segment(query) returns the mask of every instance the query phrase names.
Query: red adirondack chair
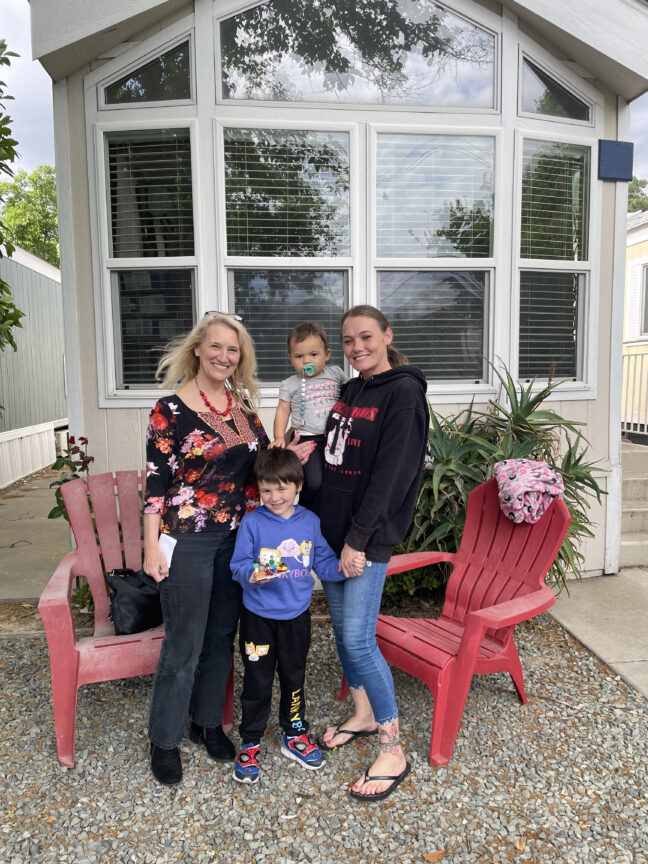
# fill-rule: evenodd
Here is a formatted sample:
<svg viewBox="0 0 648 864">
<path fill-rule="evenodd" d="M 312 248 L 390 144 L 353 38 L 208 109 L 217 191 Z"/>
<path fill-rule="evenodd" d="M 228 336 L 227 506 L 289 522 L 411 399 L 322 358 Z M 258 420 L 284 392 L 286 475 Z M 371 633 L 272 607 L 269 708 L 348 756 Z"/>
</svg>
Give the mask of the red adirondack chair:
<svg viewBox="0 0 648 864">
<path fill-rule="evenodd" d="M 498 502 L 496 481 L 492 478 L 469 493 L 464 532 L 458 553 L 426 552 L 392 556 L 387 573 L 394 574 L 440 562 L 451 562 L 453 569 L 447 587 L 443 611 L 438 619 L 403 618 L 379 615 L 377 627 L 377 642 L 387 662 L 427 683 L 434 700 L 429 760 L 432 765 L 447 764 L 450 760 L 473 675 L 505 671 L 510 674 L 520 701 L 526 703 L 521 663 L 513 638 L 514 625 L 544 612 L 555 603 L 554 593 L 543 582 L 561 546 L 570 522 L 569 512 L 562 499 L 555 499 L 542 518 L 534 524 L 514 523 L 502 513 Z M 345 699 L 348 689 L 345 681 L 336 698 Z"/>
<path fill-rule="evenodd" d="M 138 634 L 116 636 L 109 615 L 109 600 L 104 579 L 104 571 L 126 567 L 138 570 L 142 565 L 141 513 L 145 473 L 136 471 L 118 471 L 74 480 L 62 485 L 61 490 L 77 546 L 62 559 L 43 592 L 38 606 L 47 638 L 50 658 L 53 703 L 58 759 L 61 766 L 74 767 L 74 760 L 77 693 L 80 685 L 155 673 L 164 634 L 163 625 Z M 95 605 L 93 636 L 76 639 L 70 601 L 72 580 L 83 575 L 88 581 Z M 231 673 L 227 693 L 223 721 L 224 728 L 231 729 L 233 716 L 233 678 Z M 99 538 L 99 546 L 95 534 L 95 524 Z"/>
</svg>

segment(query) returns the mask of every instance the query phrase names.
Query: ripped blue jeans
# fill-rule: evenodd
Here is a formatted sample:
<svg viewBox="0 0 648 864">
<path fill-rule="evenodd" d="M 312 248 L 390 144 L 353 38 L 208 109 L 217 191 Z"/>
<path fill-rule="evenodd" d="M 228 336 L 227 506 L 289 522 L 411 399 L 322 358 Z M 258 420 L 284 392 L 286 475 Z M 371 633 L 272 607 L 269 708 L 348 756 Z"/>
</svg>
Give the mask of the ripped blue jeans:
<svg viewBox="0 0 648 864">
<path fill-rule="evenodd" d="M 365 690 L 378 724 L 383 725 L 393 721 L 398 717 L 392 674 L 377 645 L 375 636 L 376 626 L 388 564 L 367 561 L 362 575 L 340 581 L 326 581 L 322 583 L 328 601 L 340 662 L 350 688 Z"/>
</svg>

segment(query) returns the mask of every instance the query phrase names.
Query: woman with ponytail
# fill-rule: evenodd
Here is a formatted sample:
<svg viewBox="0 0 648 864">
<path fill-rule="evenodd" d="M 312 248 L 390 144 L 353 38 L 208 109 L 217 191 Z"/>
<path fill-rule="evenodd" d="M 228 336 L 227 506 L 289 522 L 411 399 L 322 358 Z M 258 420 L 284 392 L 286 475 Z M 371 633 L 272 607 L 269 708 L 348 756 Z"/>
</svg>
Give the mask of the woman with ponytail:
<svg viewBox="0 0 648 864">
<path fill-rule="evenodd" d="M 349 793 L 356 799 L 375 801 L 386 799 L 411 770 L 401 747 L 398 712 L 391 673 L 377 646 L 375 632 L 387 567 L 395 545 L 404 538 L 414 509 L 425 456 L 429 422 L 425 377 L 420 370 L 407 364 L 407 359 L 392 345 L 393 333 L 387 319 L 379 309 L 365 305 L 352 308 L 341 319 L 341 337 L 344 353 L 359 376 L 347 382 L 329 416 L 326 428 L 325 470 L 319 512 L 323 535 L 339 556 L 346 580 L 325 585 L 339 656 L 351 693 L 354 711 L 347 721 L 327 728 L 318 741 L 324 750 L 334 751 L 360 738 L 379 734 L 379 754 L 371 766 L 352 786 Z M 352 565 L 358 552 L 366 554 L 366 566 L 358 577 Z"/>
</svg>

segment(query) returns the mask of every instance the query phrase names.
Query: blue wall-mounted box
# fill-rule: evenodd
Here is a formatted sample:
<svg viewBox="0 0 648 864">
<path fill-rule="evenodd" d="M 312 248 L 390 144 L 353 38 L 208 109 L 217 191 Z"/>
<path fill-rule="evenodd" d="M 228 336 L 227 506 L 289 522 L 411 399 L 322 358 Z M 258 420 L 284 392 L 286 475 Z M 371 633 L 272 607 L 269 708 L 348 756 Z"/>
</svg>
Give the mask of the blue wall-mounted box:
<svg viewBox="0 0 648 864">
<path fill-rule="evenodd" d="M 599 165 L 598 176 L 599 180 L 616 181 L 631 181 L 633 174 L 633 143 L 629 142 L 599 139 Z"/>
</svg>

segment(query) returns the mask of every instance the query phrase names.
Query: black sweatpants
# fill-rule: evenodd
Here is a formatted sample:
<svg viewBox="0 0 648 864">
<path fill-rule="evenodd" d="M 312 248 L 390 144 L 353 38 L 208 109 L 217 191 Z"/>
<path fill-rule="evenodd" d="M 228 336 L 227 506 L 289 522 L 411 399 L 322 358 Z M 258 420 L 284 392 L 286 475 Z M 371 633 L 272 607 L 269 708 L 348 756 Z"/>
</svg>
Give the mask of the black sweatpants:
<svg viewBox="0 0 648 864">
<path fill-rule="evenodd" d="M 283 620 L 263 618 L 243 607 L 239 630 L 239 644 L 244 667 L 243 688 L 241 698 L 242 716 L 239 732 L 242 742 L 258 744 L 266 729 L 270 713 L 275 668 L 278 674 L 280 685 L 279 723 L 288 736 L 298 736 L 308 731 L 309 725 L 305 718 L 305 704 L 304 685 L 306 664 L 311 634 L 310 609 L 293 619 Z"/>
</svg>

